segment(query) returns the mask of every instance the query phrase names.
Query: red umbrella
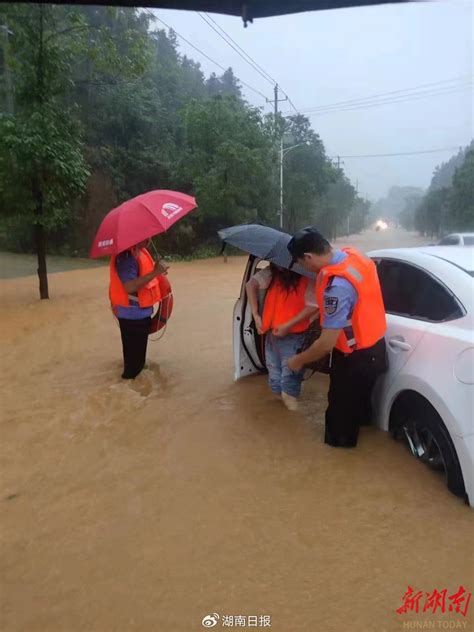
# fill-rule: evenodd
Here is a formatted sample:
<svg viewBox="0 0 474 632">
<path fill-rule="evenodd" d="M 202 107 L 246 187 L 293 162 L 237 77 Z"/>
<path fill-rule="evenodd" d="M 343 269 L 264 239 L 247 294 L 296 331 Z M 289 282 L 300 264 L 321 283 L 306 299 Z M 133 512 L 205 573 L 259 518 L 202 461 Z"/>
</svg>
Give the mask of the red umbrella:
<svg viewBox="0 0 474 632">
<path fill-rule="evenodd" d="M 90 257 L 94 258 L 114 255 L 124 251 L 146 239 L 166 231 L 174 224 L 197 206 L 195 198 L 179 192 L 164 190 L 154 190 L 131 199 L 109 212 L 104 218 L 94 239 L 90 253 Z"/>
</svg>

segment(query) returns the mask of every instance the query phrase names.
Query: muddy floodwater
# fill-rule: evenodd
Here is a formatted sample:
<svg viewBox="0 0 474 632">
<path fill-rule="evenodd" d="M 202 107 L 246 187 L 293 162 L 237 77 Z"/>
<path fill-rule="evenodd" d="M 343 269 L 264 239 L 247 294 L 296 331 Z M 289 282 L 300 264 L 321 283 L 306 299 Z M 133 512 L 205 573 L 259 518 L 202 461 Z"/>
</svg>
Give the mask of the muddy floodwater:
<svg viewBox="0 0 474 632">
<path fill-rule="evenodd" d="M 199 632 L 205 615 L 219 614 L 215 629 L 262 629 L 267 621 L 275 632 L 379 632 L 412 629 L 472 629 L 473 600 L 466 616 L 455 612 L 425 612 L 396 614 L 408 585 L 423 592 L 473 590 L 473 511 L 448 492 L 441 477 L 415 461 L 404 447 L 376 428 L 363 428 L 357 450 L 333 450 L 322 443 L 327 379 L 323 375 L 306 382 L 300 412 L 290 413 L 268 393 L 265 375 L 233 382 L 231 326 L 233 305 L 240 290 L 245 257 L 172 264 L 169 275 L 175 292 L 175 310 L 164 339 L 149 346 L 147 370 L 134 382 L 121 382 L 120 334 L 107 305 L 107 267 L 53 273 L 50 277 L 51 300 L 39 302 L 35 276 L 2 280 L 0 329 L 2 366 L 0 520 L 1 552 L 0 595 L 2 632 Z M 414 235 L 388 230 L 356 237 L 352 242 L 364 248 L 418 243 Z"/>
</svg>

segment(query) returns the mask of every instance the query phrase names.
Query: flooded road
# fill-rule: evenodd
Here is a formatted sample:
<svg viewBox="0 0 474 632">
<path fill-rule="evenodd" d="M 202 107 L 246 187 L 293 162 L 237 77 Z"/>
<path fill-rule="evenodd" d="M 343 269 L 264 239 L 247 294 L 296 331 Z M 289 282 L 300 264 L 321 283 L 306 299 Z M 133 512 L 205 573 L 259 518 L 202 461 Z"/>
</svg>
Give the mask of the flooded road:
<svg viewBox="0 0 474 632">
<path fill-rule="evenodd" d="M 300 413 L 289 413 L 267 390 L 265 375 L 233 382 L 231 319 L 246 260 L 231 257 L 225 265 L 220 259 L 173 264 L 169 272 L 175 294 L 175 311 L 164 340 L 149 345 L 147 370 L 134 382 L 122 382 L 120 336 L 107 305 L 108 270 L 101 268 L 56 273 L 50 276 L 51 301 L 37 301 L 37 279 L 29 276 L 2 281 L 1 330 L 3 388 L 1 430 L 1 630 L 32 632 L 191 632 L 205 629 L 200 622 L 206 614 L 219 613 L 218 629 L 223 629 L 224 616 L 271 616 L 271 629 L 277 632 L 391 632 L 433 620 L 437 629 L 472 629 L 472 614 L 396 614 L 408 585 L 422 591 L 472 589 L 474 513 L 446 489 L 441 478 L 416 462 L 401 445 L 376 428 L 362 428 L 359 448 L 352 451 L 333 450 L 322 443 L 327 380 L 322 375 L 306 382 Z M 353 244 L 365 248 L 417 243 L 415 236 L 389 231 L 355 237 Z"/>
</svg>

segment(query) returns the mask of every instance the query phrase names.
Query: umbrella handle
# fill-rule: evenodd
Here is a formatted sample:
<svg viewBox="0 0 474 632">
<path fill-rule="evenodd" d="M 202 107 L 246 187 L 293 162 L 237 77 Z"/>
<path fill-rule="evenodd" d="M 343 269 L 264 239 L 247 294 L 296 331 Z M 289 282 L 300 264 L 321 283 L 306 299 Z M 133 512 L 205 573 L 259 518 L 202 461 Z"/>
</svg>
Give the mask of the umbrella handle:
<svg viewBox="0 0 474 632">
<path fill-rule="evenodd" d="M 160 256 L 158 252 L 152 239 L 151 240 L 151 244 L 154 251 L 155 257 L 156 255 L 157 261 L 160 257 Z"/>
</svg>

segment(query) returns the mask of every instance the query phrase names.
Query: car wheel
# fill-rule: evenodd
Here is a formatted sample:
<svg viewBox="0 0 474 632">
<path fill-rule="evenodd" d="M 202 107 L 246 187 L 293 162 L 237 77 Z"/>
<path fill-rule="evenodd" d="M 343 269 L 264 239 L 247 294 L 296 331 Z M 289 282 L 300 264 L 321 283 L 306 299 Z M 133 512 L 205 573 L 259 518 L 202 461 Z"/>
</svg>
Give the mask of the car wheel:
<svg viewBox="0 0 474 632">
<path fill-rule="evenodd" d="M 462 473 L 458 458 L 451 438 L 441 418 L 434 408 L 427 401 L 420 398 L 409 398 L 401 405 L 395 407 L 391 429 L 394 438 L 405 442 L 414 456 L 433 469 L 444 473 L 449 490 L 456 495 L 465 497 L 465 491 Z"/>
</svg>

